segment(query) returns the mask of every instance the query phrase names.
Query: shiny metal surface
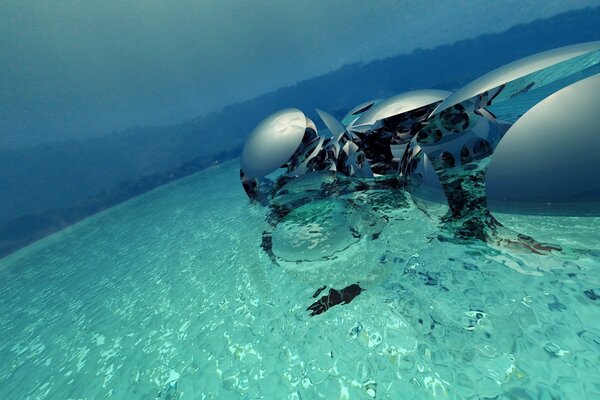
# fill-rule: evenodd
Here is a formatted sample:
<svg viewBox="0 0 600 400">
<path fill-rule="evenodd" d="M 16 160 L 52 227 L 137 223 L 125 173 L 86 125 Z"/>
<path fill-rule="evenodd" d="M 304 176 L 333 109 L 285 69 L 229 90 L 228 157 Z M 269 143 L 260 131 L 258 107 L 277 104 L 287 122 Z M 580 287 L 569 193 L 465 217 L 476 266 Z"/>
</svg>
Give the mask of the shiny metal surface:
<svg viewBox="0 0 600 400">
<path fill-rule="evenodd" d="M 240 160 L 240 167 L 249 178 L 257 178 L 262 177 L 272 172 L 288 161 L 300 144 L 309 121 L 300 110 L 293 108 L 288 108 L 275 113 L 263 120 L 250 134 L 243 148 Z"/>
<path fill-rule="evenodd" d="M 503 66 L 480 77 L 471 82 L 447 98 L 433 111 L 432 115 L 437 114 L 450 107 L 457 104 L 507 83 L 533 73 L 576 57 L 600 50 L 600 41 L 594 41 L 567 46 L 532 55 L 518 60 Z M 551 76 L 544 77 L 549 82 L 557 80 L 566 75 L 570 75 L 574 71 L 567 69 L 562 73 L 555 73 Z M 526 89 L 531 82 L 523 82 L 521 90 Z M 589 65 L 583 65 L 584 68 Z"/>
<path fill-rule="evenodd" d="M 316 111 L 320 117 L 335 139 L 335 140 L 339 140 L 341 136 L 346 132 L 346 128 L 334 117 L 328 113 L 318 109 Z"/>
<path fill-rule="evenodd" d="M 600 159 L 597 154 L 600 149 L 600 131 L 598 127 L 600 96 L 600 73 L 568 86 L 548 97 L 529 110 L 510 128 L 496 149 L 490 163 L 487 178 L 488 193 L 493 193 L 497 197 L 496 193 L 518 194 L 522 198 L 546 198 L 550 200 L 558 193 L 562 195 L 584 194 L 594 186 L 600 187 L 597 174 L 600 169 Z"/>
<path fill-rule="evenodd" d="M 342 119 L 342 120 L 346 120 L 350 117 L 355 116 L 362 114 L 362 112 L 359 112 L 360 110 L 367 109 L 367 110 L 375 104 L 382 101 L 380 100 L 382 99 L 373 99 L 375 100 L 370 100 L 362 103 L 356 106 L 349 111 L 348 112 Z"/>
<path fill-rule="evenodd" d="M 306 117 L 306 128 L 309 128 L 315 131 L 315 133 L 317 132 L 317 128 L 315 124 L 310 118 Z"/>
<path fill-rule="evenodd" d="M 376 104 L 364 113 L 352 124 L 359 129 L 362 127 L 371 126 L 379 120 L 404 113 L 437 102 L 442 101 L 452 93 L 444 90 L 416 90 L 402 93 L 384 100 Z"/>
</svg>

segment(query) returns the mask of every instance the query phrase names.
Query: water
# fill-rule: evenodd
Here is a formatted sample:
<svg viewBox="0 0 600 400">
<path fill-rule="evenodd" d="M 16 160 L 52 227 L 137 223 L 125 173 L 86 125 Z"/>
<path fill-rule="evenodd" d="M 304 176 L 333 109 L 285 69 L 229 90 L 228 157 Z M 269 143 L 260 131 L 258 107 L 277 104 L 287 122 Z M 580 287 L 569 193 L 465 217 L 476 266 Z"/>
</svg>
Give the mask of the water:
<svg viewBox="0 0 600 400">
<path fill-rule="evenodd" d="M 517 253 L 476 243 L 455 243 L 436 240 L 439 228 L 435 209 L 428 217 L 406 198 L 405 207 L 387 212 L 389 220 L 376 240 L 354 240 L 332 260 L 274 264 L 260 247 L 262 231 L 266 229 L 264 209 L 249 206 L 240 184 L 236 160 L 161 188 L 99 214 L 47 238 L 0 261 L 0 387 L 2 399 L 369 399 L 433 398 L 456 399 L 600 398 L 600 246 L 599 217 L 558 217 L 497 214 L 505 225 L 540 240 L 589 251 L 577 257 Z M 310 318 L 306 309 L 314 300 L 311 295 L 322 285 L 340 289 L 357 281 L 365 290 L 349 304 L 336 306 L 322 314 Z"/>
</svg>

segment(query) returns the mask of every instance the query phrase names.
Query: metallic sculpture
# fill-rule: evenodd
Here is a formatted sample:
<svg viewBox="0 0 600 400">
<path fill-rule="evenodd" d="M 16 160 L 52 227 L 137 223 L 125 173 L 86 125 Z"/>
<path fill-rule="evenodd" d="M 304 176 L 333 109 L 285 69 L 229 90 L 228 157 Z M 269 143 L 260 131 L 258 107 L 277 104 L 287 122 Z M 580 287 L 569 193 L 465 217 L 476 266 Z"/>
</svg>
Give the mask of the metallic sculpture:
<svg viewBox="0 0 600 400">
<path fill-rule="evenodd" d="M 390 98 L 376 104 L 362 114 L 349 128 L 363 148 L 367 157 L 371 161 L 374 172 L 380 175 L 389 175 L 399 173 L 400 167 L 407 145 L 420 130 L 425 121 L 434 108 L 450 95 L 450 92 L 439 90 L 418 90 L 404 93 Z"/>
<path fill-rule="evenodd" d="M 447 198 L 449 211 L 440 221 L 452 240 L 478 240 L 542 254 L 552 251 L 561 251 L 561 247 L 541 243 L 503 227 L 487 209 L 486 176 L 493 153 L 506 135 L 511 142 L 517 137 L 566 134 L 554 127 L 561 126 L 555 119 L 569 119 L 570 107 L 577 107 L 585 113 L 572 112 L 578 119 L 572 123 L 574 129 L 584 129 L 595 117 L 592 110 L 600 105 L 600 42 L 589 42 L 547 51 L 510 63 L 475 80 L 454 93 L 440 90 L 420 90 L 403 93 L 385 100 L 373 100 L 359 105 L 346 114 L 340 122 L 325 111 L 316 110 L 326 128 L 319 132 L 315 124 L 298 109 L 286 109 L 267 117 L 250 135 L 242 151 L 240 176 L 245 190 L 251 199 L 269 207 L 271 230 L 263 234 L 263 247 L 275 261 L 297 265 L 314 260 L 327 260 L 361 238 L 376 239 L 384 225 L 386 216 L 351 198 L 348 194 L 376 189 L 416 194 L 415 188 L 422 184 L 437 184 Z M 292 227 L 304 229 L 299 215 L 313 212 L 332 231 L 323 247 L 330 251 L 305 251 L 295 238 Z M 346 289 L 330 291 L 331 298 L 349 299 L 361 291 L 351 289 L 353 296 L 344 295 Z M 510 154 L 500 156 L 499 164 L 509 162 Z M 338 231 L 335 221 L 342 221 L 346 231 Z M 295 249 L 285 247 L 286 241 L 294 242 Z M 438 181 L 431 179 L 431 170 L 435 171 Z M 324 307 L 315 306 L 312 313 L 317 313 Z M 506 112 L 506 104 L 511 104 L 511 113 Z M 518 153 L 522 159 L 527 150 Z M 318 250 L 321 242 L 313 242 Z"/>
<path fill-rule="evenodd" d="M 485 182 L 488 164 L 496 147 L 512 124 L 500 119 L 489 110 L 494 105 L 504 102 L 513 101 L 526 93 L 551 84 L 555 90 L 570 83 L 574 77 L 578 80 L 597 73 L 600 62 L 600 41 L 569 46 L 540 53 L 514 62 L 499 68 L 475 80 L 444 100 L 429 117 L 428 122 L 417 135 L 416 142 L 428 156 L 439 177 L 450 207 L 450 213 L 442 220 L 458 238 L 473 238 L 485 241 L 513 244 L 512 233 L 502 232 L 502 226 L 487 209 Z M 517 245 L 535 252 L 542 252 L 554 248 L 530 240 L 526 235 L 522 242 L 517 234 Z M 519 111 L 524 114 L 530 106 L 526 103 L 521 106 Z"/>
<path fill-rule="evenodd" d="M 250 198 L 264 200 L 275 195 L 279 189 L 293 178 L 312 172 L 324 171 L 339 172 L 347 176 L 372 177 L 368 162 L 363 153 L 351 139 L 350 135 L 340 123 L 327 113 L 318 111 L 326 124 L 331 127 L 331 133 L 327 135 L 319 135 L 313 122 L 298 109 L 284 109 L 266 118 L 256 127 L 247 140 L 240 159 L 240 177 L 245 190 Z"/>
</svg>

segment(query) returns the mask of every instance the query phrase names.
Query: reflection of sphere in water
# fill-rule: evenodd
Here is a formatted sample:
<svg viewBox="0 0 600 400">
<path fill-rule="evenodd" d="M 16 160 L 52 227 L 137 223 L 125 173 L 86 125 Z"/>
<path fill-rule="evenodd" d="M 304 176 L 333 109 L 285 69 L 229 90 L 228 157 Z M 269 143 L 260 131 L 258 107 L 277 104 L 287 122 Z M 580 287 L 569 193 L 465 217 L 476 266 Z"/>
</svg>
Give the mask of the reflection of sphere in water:
<svg viewBox="0 0 600 400">
<path fill-rule="evenodd" d="M 370 208 L 347 199 L 338 198 L 320 200 L 308 203 L 294 209 L 277 225 L 272 234 L 272 249 L 279 265 L 292 272 L 317 272 L 321 276 L 333 276 L 337 274 L 348 274 L 349 266 L 354 262 L 353 257 L 363 249 L 365 241 L 380 233 L 386 223 L 382 216 Z"/>
<path fill-rule="evenodd" d="M 271 201 L 271 205 L 278 208 L 291 210 L 301 205 L 319 198 L 330 197 L 332 193 L 336 193 L 350 187 L 352 181 L 341 175 L 336 175 L 328 171 L 319 171 L 317 172 L 310 172 L 291 180 L 281 187 L 274 195 Z"/>
</svg>

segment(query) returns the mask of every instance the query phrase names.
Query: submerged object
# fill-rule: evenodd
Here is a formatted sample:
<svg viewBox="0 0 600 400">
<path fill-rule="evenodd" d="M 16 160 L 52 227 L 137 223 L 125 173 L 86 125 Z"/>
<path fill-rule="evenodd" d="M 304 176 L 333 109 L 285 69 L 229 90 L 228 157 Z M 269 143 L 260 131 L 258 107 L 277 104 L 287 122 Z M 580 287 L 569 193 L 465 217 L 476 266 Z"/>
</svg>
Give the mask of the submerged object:
<svg viewBox="0 0 600 400">
<path fill-rule="evenodd" d="M 330 289 L 328 294 L 322 297 L 307 308 L 306 311 L 310 311 L 309 317 L 321 314 L 325 312 L 333 306 L 348 304 L 364 290 L 365 290 L 356 283 L 339 290 L 332 288 Z M 326 286 L 321 287 L 323 288 L 319 288 L 313 297 L 314 298 L 324 290 Z"/>
</svg>

